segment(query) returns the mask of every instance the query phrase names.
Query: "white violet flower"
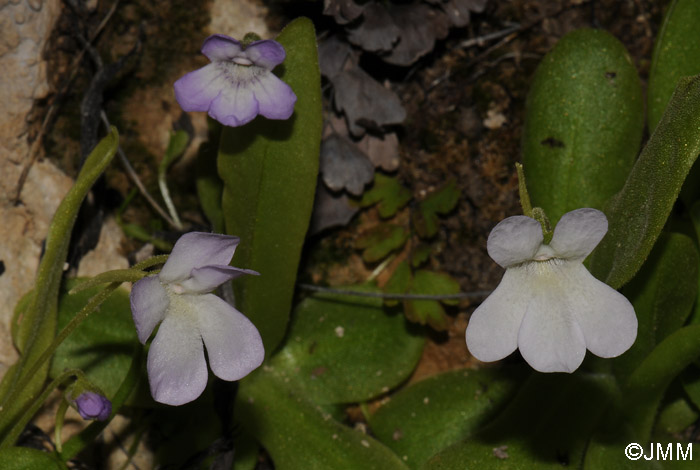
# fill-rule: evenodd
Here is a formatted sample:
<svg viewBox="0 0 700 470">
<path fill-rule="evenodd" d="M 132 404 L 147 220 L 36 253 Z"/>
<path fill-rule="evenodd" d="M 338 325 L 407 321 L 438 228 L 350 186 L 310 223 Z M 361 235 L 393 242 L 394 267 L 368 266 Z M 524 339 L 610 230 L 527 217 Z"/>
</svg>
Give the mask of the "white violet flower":
<svg viewBox="0 0 700 470">
<path fill-rule="evenodd" d="M 496 361 L 506 357 L 519 348 L 524 359 L 535 369 L 541 372 L 574 372 L 582 363 L 587 349 L 597 356 L 608 358 L 619 356 L 633 345 L 637 332 L 637 319 L 632 305 L 622 294 L 592 276 L 582 263 L 603 238 L 608 228 L 606 216 L 596 209 L 584 208 L 565 213 L 555 228 L 551 242 L 544 245 L 541 223 L 527 216 L 511 216 L 497 224 L 489 235 L 487 249 L 491 258 L 507 270 L 496 290 L 472 313 L 466 332 L 467 346 L 472 355 L 484 362 Z"/>
<path fill-rule="evenodd" d="M 148 354 L 147 368 L 152 395 L 157 402 L 172 405 L 179 405 L 195 400 L 203 391 L 209 378 L 203 345 L 206 349 L 210 367 L 215 375 L 226 381 L 239 380 L 258 367 L 264 359 L 264 349 L 260 334 L 252 322 L 225 301 L 209 292 L 225 282 L 245 274 L 259 274 L 254 271 L 228 266 L 239 242 L 239 237 L 197 232 L 192 232 L 184 235 L 178 240 L 162 270 L 156 275 L 143 278 L 134 284 L 130 298 L 133 317 L 140 342 L 145 344 L 156 326 L 160 326 Z"/>
</svg>

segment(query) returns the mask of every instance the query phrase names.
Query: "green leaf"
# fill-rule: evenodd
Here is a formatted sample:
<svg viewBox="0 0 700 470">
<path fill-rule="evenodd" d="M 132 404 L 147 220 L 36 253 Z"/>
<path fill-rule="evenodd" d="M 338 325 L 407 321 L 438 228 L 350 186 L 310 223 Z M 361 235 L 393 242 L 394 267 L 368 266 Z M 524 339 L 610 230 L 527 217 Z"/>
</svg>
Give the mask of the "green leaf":
<svg viewBox="0 0 700 470">
<path fill-rule="evenodd" d="M 460 196 L 460 190 L 457 188 L 455 179 L 451 179 L 450 181 L 432 193 L 418 205 L 418 209 L 413 214 L 413 224 L 418 235 L 422 238 L 431 238 L 437 234 L 439 223 L 438 214 L 443 215 L 447 214 L 454 208 L 458 201 Z"/>
<path fill-rule="evenodd" d="M 189 143 L 189 135 L 184 130 L 179 130 L 171 134 L 167 149 L 163 158 L 160 163 L 158 170 L 158 174 L 164 174 L 172 163 L 184 153 Z"/>
<path fill-rule="evenodd" d="M 366 207 L 378 204 L 377 206 L 380 217 L 387 218 L 394 216 L 398 210 L 405 206 L 409 202 L 412 197 L 411 192 L 399 183 L 396 177 L 390 177 L 379 172 L 375 172 L 373 187 L 364 193 L 360 203 L 361 207 Z"/>
<path fill-rule="evenodd" d="M 542 61 L 537 70 L 528 97 L 523 140 L 523 159 L 532 206 L 543 207 L 553 227 L 564 213 L 582 207 L 602 208 L 608 199 L 621 189 L 635 160 L 641 141 L 644 123 L 644 114 L 641 86 L 637 73 L 623 45 L 612 35 L 602 30 L 581 29 L 570 33 L 563 37 Z"/>
<path fill-rule="evenodd" d="M 631 373 L 653 349 L 660 342 L 683 325 L 688 317 L 696 297 L 698 285 L 698 269 L 700 258 L 694 242 L 687 236 L 675 233 L 661 236 L 641 270 L 625 288 L 623 292 L 633 305 L 638 319 L 638 334 L 634 345 L 624 354 L 615 361 L 615 368 L 625 376 Z"/>
<path fill-rule="evenodd" d="M 278 68 L 280 78 L 292 87 L 297 97 L 294 115 L 287 121 L 269 120 L 259 117 L 244 127 L 223 129 L 218 160 L 218 172 L 224 183 L 223 204 L 226 232 L 242 238 L 233 261 L 234 265 L 259 271 L 261 276 L 248 276 L 233 283 L 238 309 L 251 319 L 261 333 L 267 354 L 271 354 L 283 338 L 290 313 L 298 265 L 312 209 L 317 178 L 322 125 L 321 95 L 316 40 L 313 24 L 307 18 L 298 18 L 288 25 L 276 39 L 285 47 L 287 55 L 284 64 Z"/>
<path fill-rule="evenodd" d="M 649 82 L 647 107 L 648 113 L 648 127 L 651 133 L 660 120 L 677 84 L 681 78 L 700 74 L 700 27 L 700 3 L 695 0 L 674 0 L 667 9 L 662 26 L 657 36 L 649 76 Z"/>
<path fill-rule="evenodd" d="M 66 466 L 55 458 L 52 454 L 29 448 L 19 447 L 12 447 L 0 450 L 0 467 L 4 470 L 67 470 Z"/>
<path fill-rule="evenodd" d="M 416 268 L 420 266 L 426 262 L 429 258 L 432 252 L 432 248 L 430 245 L 423 243 L 419 243 L 413 250 L 411 254 L 411 266 Z"/>
<path fill-rule="evenodd" d="M 139 344 L 131 313 L 129 295 L 124 289 L 118 289 L 100 306 L 99 311 L 92 314 L 75 329 L 57 349 L 51 365 L 50 376 L 56 379 L 65 369 L 76 368 L 83 370 L 90 381 L 101 389 L 109 397 L 114 395 L 123 381 L 130 367 L 134 349 Z M 94 295 L 101 291 L 102 287 L 93 287 L 72 295 L 65 294 L 61 296 L 58 308 L 58 328 L 61 329 L 68 324 L 76 312 L 80 311 Z M 66 291 L 79 284 L 80 280 L 73 280 L 67 282 Z"/>
<path fill-rule="evenodd" d="M 514 393 L 524 377 L 524 369 L 504 369 L 460 370 L 439 374 L 412 385 L 398 392 L 370 418 L 369 424 L 375 436 L 393 450 L 412 468 L 418 468 L 433 455 L 445 448 L 463 439 L 487 423 Z"/>
<path fill-rule="evenodd" d="M 681 397 L 676 399 L 664 407 L 659 414 L 655 426 L 655 437 L 651 440 L 658 442 L 662 440 L 673 439 L 674 435 L 678 435 L 695 423 L 700 416 L 696 410 L 690 405 L 686 399 Z"/>
<path fill-rule="evenodd" d="M 277 377 L 260 369 L 240 383 L 234 415 L 246 431 L 259 440 L 271 457 L 277 470 L 358 470 L 406 470 L 407 468 L 393 452 L 371 437 L 346 427 L 309 401 L 305 394 L 291 390 Z"/>
<path fill-rule="evenodd" d="M 21 415 L 23 409 L 39 394 L 48 372 L 48 362 L 29 378 L 28 374 L 35 363 L 54 339 L 56 331 L 58 295 L 63 274 L 63 267 L 67 256 L 71 233 L 81 204 L 95 182 L 109 164 L 117 151 L 119 138 L 116 128 L 112 127 L 109 134 L 98 143 L 86 160 L 74 184 L 60 204 L 52 221 L 47 235 L 45 251 L 38 269 L 34 292 L 18 326 L 16 343 L 23 345 L 25 353 L 20 356 L 17 368 L 13 369 L 14 373 L 6 374 L 0 387 L 4 394 L 0 398 L 0 406 L 3 410 L 0 420 L 0 436 L 4 436 L 9 430 L 9 426 Z M 22 391 L 17 390 L 19 381 L 30 380 Z M 14 443 L 3 441 L 1 446 L 6 447 Z"/>
<path fill-rule="evenodd" d="M 207 121 L 209 126 L 208 141 L 200 146 L 195 162 L 196 182 L 197 193 L 201 207 L 205 215 L 211 224 L 214 232 L 220 233 L 224 231 L 224 218 L 222 208 L 223 182 L 219 176 L 217 168 L 218 144 L 221 132 L 221 125 L 216 121 L 209 118 Z"/>
<path fill-rule="evenodd" d="M 623 188 L 604 209 L 609 221 L 609 231 L 590 258 L 590 272 L 614 288 L 619 288 L 633 277 L 649 254 L 666 221 L 688 172 L 700 152 L 700 112 L 700 76 L 681 80 L 662 118 L 634 166 Z"/>
<path fill-rule="evenodd" d="M 364 261 L 369 263 L 379 261 L 386 257 L 393 251 L 402 248 L 408 239 L 409 233 L 405 227 L 394 224 L 383 223 L 376 226 L 359 236 L 356 240 L 356 247 L 360 249 L 364 249 L 362 256 Z"/>
<path fill-rule="evenodd" d="M 402 261 L 395 269 L 391 277 L 384 287 L 384 292 L 390 294 L 403 294 L 408 293 L 411 287 L 413 275 L 410 267 L 408 261 Z M 384 300 L 385 305 L 392 307 L 398 304 L 399 300 L 389 299 Z"/>
<path fill-rule="evenodd" d="M 617 395 L 613 378 L 605 374 L 584 374 L 580 372 L 572 375 L 556 374 L 534 374 L 524 383 L 515 399 L 510 403 L 505 411 L 492 421 L 490 425 L 479 432 L 433 456 L 423 468 L 431 470 L 441 469 L 450 470 L 463 468 L 484 470 L 499 469 L 559 469 L 570 464 L 575 467 L 581 462 L 592 432 L 606 412 L 609 403 L 615 400 Z"/>
<path fill-rule="evenodd" d="M 649 439 L 659 404 L 668 385 L 690 364 L 700 356 L 700 325 L 692 325 L 680 329 L 663 340 L 632 374 L 625 387 L 625 408 L 635 437 L 645 442 Z"/>
<path fill-rule="evenodd" d="M 395 387 L 407 378 L 415 367 L 422 353 L 424 339 L 419 331 L 412 330 L 401 315 L 387 315 L 382 308 L 382 299 L 347 296 L 316 295 L 303 300 L 295 310 L 285 346 L 271 359 L 270 366 L 283 381 L 300 390 L 302 395 L 319 404 L 356 402 L 368 400 Z M 377 290 L 354 286 L 353 290 Z"/>
</svg>

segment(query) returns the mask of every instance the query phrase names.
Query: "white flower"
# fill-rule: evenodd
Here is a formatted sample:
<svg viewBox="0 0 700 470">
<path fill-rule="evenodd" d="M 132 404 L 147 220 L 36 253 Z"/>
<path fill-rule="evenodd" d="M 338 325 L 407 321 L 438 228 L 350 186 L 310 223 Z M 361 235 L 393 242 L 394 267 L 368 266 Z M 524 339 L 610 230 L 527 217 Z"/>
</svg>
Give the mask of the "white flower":
<svg viewBox="0 0 700 470">
<path fill-rule="evenodd" d="M 484 362 L 496 361 L 506 357 L 519 348 L 524 359 L 535 369 L 541 372 L 574 372 L 582 363 L 587 349 L 597 356 L 607 358 L 619 356 L 633 345 L 637 332 L 637 320 L 632 305 L 623 295 L 592 276 L 582 263 L 607 232 L 607 219 L 603 213 L 595 209 L 583 208 L 564 214 L 555 229 L 551 243 L 544 244 L 540 222 L 525 216 L 510 217 L 497 224 L 489 235 L 486 249 L 493 260 L 506 269 L 498 288 L 473 312 L 466 331 L 467 346 L 472 355 Z"/>
<path fill-rule="evenodd" d="M 179 405 L 195 400 L 206 387 L 208 376 L 203 343 L 206 347 L 209 364 L 214 374 L 224 380 L 232 381 L 241 379 L 261 364 L 264 358 L 264 347 L 258 330 L 245 316 L 217 296 L 209 293 L 223 283 L 245 274 L 257 274 L 256 272 L 229 266 L 239 239 L 238 237 L 198 232 L 192 232 L 184 235 L 178 240 L 159 274 L 143 278 L 134 285 L 130 296 L 132 313 L 139 339 L 144 345 L 159 322 L 160 327 L 150 347 L 147 366 L 151 392 L 156 401 L 171 405 Z"/>
</svg>

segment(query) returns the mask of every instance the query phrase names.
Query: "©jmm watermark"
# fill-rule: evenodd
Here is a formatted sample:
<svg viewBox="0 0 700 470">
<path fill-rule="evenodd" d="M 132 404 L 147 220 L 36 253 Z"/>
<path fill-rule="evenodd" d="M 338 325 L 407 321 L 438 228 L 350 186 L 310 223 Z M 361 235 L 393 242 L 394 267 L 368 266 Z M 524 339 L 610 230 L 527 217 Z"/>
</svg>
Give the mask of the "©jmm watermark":
<svg viewBox="0 0 700 470">
<path fill-rule="evenodd" d="M 674 452 L 674 447 L 673 443 L 662 444 L 660 443 L 650 443 L 648 449 L 643 448 L 643 446 L 637 443 L 629 443 L 625 449 L 625 454 L 628 459 L 633 460 L 638 460 L 642 458 L 646 460 L 692 460 L 693 458 L 692 451 L 693 449 L 692 444 L 687 444 L 684 450 L 682 443 L 675 443 L 675 455 Z"/>
</svg>

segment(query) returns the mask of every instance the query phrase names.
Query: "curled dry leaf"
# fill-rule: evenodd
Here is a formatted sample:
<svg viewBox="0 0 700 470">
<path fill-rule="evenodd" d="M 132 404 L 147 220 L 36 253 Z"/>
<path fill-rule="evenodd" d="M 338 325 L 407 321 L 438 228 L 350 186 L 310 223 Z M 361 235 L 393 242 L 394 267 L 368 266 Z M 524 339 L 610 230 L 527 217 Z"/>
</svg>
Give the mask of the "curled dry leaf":
<svg viewBox="0 0 700 470">
<path fill-rule="evenodd" d="M 433 8 L 425 4 L 412 4 L 408 5 L 393 5 L 390 10 L 393 21 L 401 30 L 401 39 L 390 53 L 382 58 L 385 62 L 396 65 L 407 66 L 412 64 L 419 58 L 432 50 L 436 39 L 444 39 L 449 32 L 450 22 L 447 15 L 441 10 Z"/>
<path fill-rule="evenodd" d="M 334 81 L 335 95 L 335 104 L 337 109 L 345 114 L 349 129 L 352 135 L 359 137 L 365 134 L 365 128 L 357 124 L 361 120 L 373 123 L 377 127 L 401 123 L 405 118 L 406 113 L 397 95 L 377 82 L 360 68 L 355 68 L 338 74 Z"/>
<path fill-rule="evenodd" d="M 347 190 L 351 194 L 358 196 L 363 193 L 365 185 L 373 181 L 374 167 L 367 157 L 359 148 L 343 137 L 337 134 L 332 134 L 322 142 L 320 168 L 324 183 L 333 191 Z"/>
<path fill-rule="evenodd" d="M 358 18 L 362 13 L 365 5 L 359 5 L 352 0 L 324 0 L 324 9 L 323 13 L 326 15 L 333 16 L 336 22 L 341 25 L 346 24 Z"/>
<path fill-rule="evenodd" d="M 360 149 L 366 154 L 370 161 L 374 164 L 375 168 L 380 168 L 388 172 L 392 172 L 398 169 L 400 160 L 399 155 L 399 142 L 396 133 L 392 132 L 381 136 L 377 136 L 370 134 L 366 134 L 357 144 Z"/>
<path fill-rule="evenodd" d="M 401 31 L 397 25 L 393 22 L 391 14 L 387 10 L 382 4 L 374 3 L 370 3 L 365 8 L 363 16 L 363 21 L 356 26 L 348 29 L 348 40 L 354 44 L 369 52 L 383 52 L 390 51 L 398 41 Z"/>
<path fill-rule="evenodd" d="M 319 59 L 319 63 L 321 74 L 330 79 L 339 74 L 343 69 L 348 58 L 352 52 L 351 47 L 347 42 L 342 41 L 335 35 L 328 37 L 319 43 L 318 49 Z"/>
<path fill-rule="evenodd" d="M 313 235 L 329 228 L 347 225 L 360 207 L 351 205 L 347 194 L 343 192 L 335 193 L 329 191 L 323 183 L 319 181 L 316 192 L 312 216 L 309 228 L 309 235 Z"/>
</svg>

